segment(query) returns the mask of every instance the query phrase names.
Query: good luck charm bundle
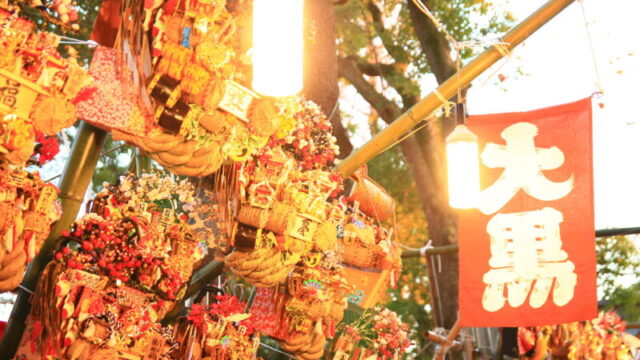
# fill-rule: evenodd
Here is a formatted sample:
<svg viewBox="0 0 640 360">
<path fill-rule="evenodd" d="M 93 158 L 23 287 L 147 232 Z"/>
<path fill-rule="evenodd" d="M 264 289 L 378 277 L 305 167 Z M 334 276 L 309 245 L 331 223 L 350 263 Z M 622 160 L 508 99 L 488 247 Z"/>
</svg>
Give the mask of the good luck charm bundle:
<svg viewBox="0 0 640 360">
<path fill-rule="evenodd" d="M 43 182 L 37 172 L 28 172 L 23 169 L 27 163 L 42 165 L 53 158 L 58 152 L 57 132 L 75 122 L 75 107 L 74 102 L 87 79 L 86 73 L 73 58 L 63 59 L 56 49 L 60 40 L 59 36 L 46 32 L 38 32 L 34 23 L 19 16 L 19 7 L 0 6 L 0 50 L 3 55 L 0 61 L 0 277 L 0 292 L 12 290 L 18 286 L 24 275 L 24 266 L 34 258 L 50 231 L 51 224 L 60 217 L 60 209 L 57 201 L 58 191 L 55 186 Z"/>
<path fill-rule="evenodd" d="M 328 199 L 335 198 L 341 192 L 342 178 L 331 171 L 336 150 L 335 141 L 330 132 L 331 126 L 314 103 L 290 101 L 291 118 L 296 125 L 291 133 L 281 139 L 272 139 L 259 154 L 252 157 L 240 170 L 239 181 L 241 192 L 239 209 L 236 218 L 235 230 L 230 238 L 231 253 L 226 256 L 225 263 L 239 276 L 259 288 L 251 311 L 259 330 L 279 340 L 282 348 L 291 353 L 298 359 L 317 359 L 323 356 L 328 337 L 333 337 L 337 323 L 341 321 L 346 304 L 346 297 L 351 289 L 345 281 L 343 270 L 336 257 L 337 229 L 343 216 L 335 213 L 347 208 L 334 207 Z"/>
<path fill-rule="evenodd" d="M 274 298 L 274 302 L 283 306 L 277 311 L 279 323 L 277 327 L 271 336 L 280 340 L 280 346 L 291 353 L 299 360 L 317 359 L 323 356 L 327 339 L 335 336 L 337 324 L 341 321 L 347 304 L 346 296 L 352 289 L 345 281 L 341 266 L 326 259 L 319 266 L 311 267 L 305 265 L 299 266 L 291 274 L 285 283 L 283 289 L 277 289 Z"/>
<path fill-rule="evenodd" d="M 16 289 L 24 275 L 25 264 L 31 261 L 36 255 L 49 233 L 52 223 L 59 218 L 61 211 L 57 200 L 58 190 L 54 185 L 43 183 L 37 172 L 30 173 L 20 168 L 0 167 L 0 263 L 0 292 Z"/>
<path fill-rule="evenodd" d="M 553 359 L 580 360 L 630 360 L 634 358 L 631 345 L 627 341 L 626 337 L 634 337 L 625 333 L 626 324 L 615 311 L 601 312 L 598 318 L 590 321 L 556 325 L 524 328 L 518 328 L 518 348 L 522 359 L 533 360 L 552 358 Z"/>
<path fill-rule="evenodd" d="M 409 337 L 409 326 L 401 321 L 397 313 L 382 307 L 378 306 L 367 310 L 355 321 L 349 324 L 341 324 L 340 333 L 333 345 L 333 356 L 328 360 L 353 360 L 357 359 L 394 360 L 400 359 L 411 343 Z"/>
<path fill-rule="evenodd" d="M 179 349 L 175 355 L 176 359 L 231 360 L 246 360 L 255 359 L 260 340 L 260 334 L 255 329 L 254 323 L 251 315 L 245 313 L 246 304 L 238 301 L 235 296 L 227 295 L 218 295 L 213 304 L 206 306 L 194 304 L 185 318 L 179 320 L 176 326 L 176 337 L 179 344 Z"/>
<path fill-rule="evenodd" d="M 393 216 L 395 204 L 390 195 L 379 185 L 369 179 L 366 173 L 366 167 L 363 167 L 354 174 L 355 183 L 351 193 L 345 204 L 336 204 L 347 208 L 345 215 L 341 219 L 338 234 L 338 241 L 345 270 L 345 274 L 349 283 L 355 287 L 355 291 L 349 296 L 349 301 L 365 308 L 370 308 L 378 303 L 389 285 L 394 286 L 401 273 L 401 252 L 397 245 L 392 239 L 392 231 L 381 222 Z"/>
<path fill-rule="evenodd" d="M 194 238 L 185 213 L 195 205 L 194 189 L 187 181 L 178 182 L 147 173 L 139 179 L 129 176 L 122 178 L 119 186 L 108 186 L 90 203 L 90 212 L 75 223 L 69 231 L 64 233 L 54 260 L 48 266 L 38 282 L 27 331 L 23 337 L 18 354 L 31 359 L 35 354 L 59 356 L 68 359 L 113 359 L 121 357 L 147 359 L 169 359 L 169 355 L 177 348 L 171 329 L 161 327 L 158 322 L 182 295 L 194 268 L 204 256 L 203 248 Z"/>
<path fill-rule="evenodd" d="M 299 111 L 292 115 L 297 130 L 280 140 L 272 139 L 262 151 L 244 164 L 239 174 L 240 198 L 240 207 L 236 217 L 236 226 L 230 240 L 233 250 L 225 259 L 225 263 L 238 275 L 257 287 L 272 287 L 285 280 L 300 260 L 312 267 L 321 263 L 325 251 L 335 248 L 337 224 L 330 222 L 326 198 L 337 195 L 342 184 L 339 176 L 328 171 L 332 164 L 336 152 L 335 141 L 330 133 L 330 124 L 313 103 L 300 103 Z M 316 161 L 308 162 L 309 167 L 305 168 L 305 162 L 300 159 L 306 156 L 315 157 Z M 327 129 L 311 134 L 316 129 Z"/>
</svg>

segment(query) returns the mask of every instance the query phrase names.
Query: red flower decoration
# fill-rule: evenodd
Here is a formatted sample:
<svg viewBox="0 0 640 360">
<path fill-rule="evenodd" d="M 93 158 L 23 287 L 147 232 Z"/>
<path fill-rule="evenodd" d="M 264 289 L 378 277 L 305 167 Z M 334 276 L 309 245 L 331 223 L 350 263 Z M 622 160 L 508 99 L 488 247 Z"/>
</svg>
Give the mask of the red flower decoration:
<svg viewBox="0 0 640 360">
<path fill-rule="evenodd" d="M 34 156 L 37 156 L 39 165 L 42 166 L 47 162 L 53 159 L 59 152 L 59 144 L 58 139 L 54 136 L 47 136 L 40 132 L 36 130 L 36 143 L 37 143 L 35 147 Z"/>
</svg>

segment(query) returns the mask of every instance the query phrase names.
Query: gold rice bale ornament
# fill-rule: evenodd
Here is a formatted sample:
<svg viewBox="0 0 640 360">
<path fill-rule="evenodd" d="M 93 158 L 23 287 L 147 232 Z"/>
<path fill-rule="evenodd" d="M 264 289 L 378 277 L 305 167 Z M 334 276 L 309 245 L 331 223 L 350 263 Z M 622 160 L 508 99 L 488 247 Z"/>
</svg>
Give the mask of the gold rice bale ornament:
<svg viewBox="0 0 640 360">
<path fill-rule="evenodd" d="M 35 128 L 46 135 L 55 135 L 61 130 L 74 124 L 76 120 L 76 107 L 70 102 L 63 97 L 47 96 L 40 96 L 37 103 L 34 106 L 31 115 L 31 119 Z"/>
<path fill-rule="evenodd" d="M 281 119 L 279 115 L 279 110 L 272 98 L 260 98 L 253 101 L 249 108 L 248 114 L 249 122 L 248 126 L 254 134 L 264 137 L 268 137 L 277 131 L 281 123 Z"/>
<path fill-rule="evenodd" d="M 354 241 L 342 241 L 342 245 L 344 250 L 342 257 L 343 257 L 343 263 L 360 268 L 374 268 L 378 267 L 380 260 L 384 258 L 384 256 L 379 248 L 374 244 L 366 243 L 356 240 Z"/>
<path fill-rule="evenodd" d="M 253 206 L 245 205 L 242 206 L 237 216 L 239 222 L 258 228 L 263 228 L 276 234 L 281 235 L 286 233 L 288 221 L 292 220 L 291 216 L 296 214 L 294 207 L 281 202 L 274 202 L 270 210 Z"/>
<path fill-rule="evenodd" d="M 325 251 L 334 248 L 337 240 L 337 228 L 335 224 L 328 222 L 322 222 L 318 227 L 313 237 L 313 242 L 315 247 L 319 250 L 324 252 Z"/>
</svg>

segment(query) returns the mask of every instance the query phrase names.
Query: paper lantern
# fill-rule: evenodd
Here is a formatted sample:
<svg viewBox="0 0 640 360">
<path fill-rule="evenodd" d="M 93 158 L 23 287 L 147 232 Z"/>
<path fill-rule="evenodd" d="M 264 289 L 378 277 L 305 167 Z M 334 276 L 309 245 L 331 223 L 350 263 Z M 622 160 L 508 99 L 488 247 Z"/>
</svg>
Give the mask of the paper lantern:
<svg viewBox="0 0 640 360">
<path fill-rule="evenodd" d="M 294 95 L 303 89 L 303 0 L 254 0 L 253 27 L 253 90 L 265 96 L 287 96 Z"/>
<path fill-rule="evenodd" d="M 479 173 L 478 150 L 477 137 L 464 125 L 457 125 L 453 132 L 447 137 L 446 141 L 449 193 L 449 202 L 451 207 L 461 209 L 475 208 L 479 193 Z"/>
</svg>

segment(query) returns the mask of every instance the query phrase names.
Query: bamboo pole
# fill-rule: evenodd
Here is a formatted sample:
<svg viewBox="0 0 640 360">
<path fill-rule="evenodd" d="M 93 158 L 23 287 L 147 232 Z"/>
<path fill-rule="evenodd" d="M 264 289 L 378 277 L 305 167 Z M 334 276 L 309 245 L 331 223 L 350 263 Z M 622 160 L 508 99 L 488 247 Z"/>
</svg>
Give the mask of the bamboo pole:
<svg viewBox="0 0 640 360">
<path fill-rule="evenodd" d="M 135 156 L 134 160 L 135 168 L 135 173 L 137 177 L 140 177 L 142 173 L 152 170 L 151 159 L 138 148 L 135 151 Z"/>
<path fill-rule="evenodd" d="M 162 320 L 162 325 L 167 325 L 175 321 L 185 307 L 185 300 L 193 296 L 203 287 L 210 283 L 219 275 L 223 272 L 224 263 L 215 260 L 208 263 L 195 273 L 193 275 L 184 296 L 182 300 L 178 301 Z"/>
<path fill-rule="evenodd" d="M 420 257 L 426 255 L 435 255 L 452 253 L 457 252 L 459 247 L 458 244 L 454 244 L 450 245 L 436 247 L 428 248 L 424 250 L 420 249 L 413 249 L 403 250 L 401 256 L 403 258 L 407 258 Z"/>
<path fill-rule="evenodd" d="M 23 281 L 18 291 L 18 295 L 0 345 L 0 360 L 8 360 L 13 358 L 23 334 L 30 309 L 30 294 L 35 288 L 42 271 L 52 258 L 56 243 L 61 235 L 62 231 L 68 229 L 74 222 L 84 198 L 85 193 L 90 183 L 107 133 L 85 122 L 81 122 L 78 133 L 74 141 L 72 150 L 68 160 L 59 186 L 60 192 L 59 196 L 62 206 L 62 215 L 53 228 L 44 243 L 41 250 L 28 267 Z"/>
<path fill-rule="evenodd" d="M 640 227 L 631 227 L 629 228 L 624 228 L 602 229 L 595 231 L 595 238 L 607 237 L 616 236 L 623 236 L 636 234 L 640 234 Z M 458 244 L 454 244 L 450 245 L 442 246 L 437 247 L 429 248 L 423 251 L 424 255 L 432 255 L 445 254 L 459 251 L 458 250 L 459 246 Z M 418 257 L 422 256 L 421 249 L 409 249 L 403 251 L 401 255 L 402 258 L 411 258 Z"/>
<path fill-rule="evenodd" d="M 464 88 L 485 71 L 541 27 L 576 0 L 551 0 L 507 33 L 502 39 L 505 44 L 497 44 L 488 49 L 467 65 L 440 85 L 437 89 L 412 107 L 361 147 L 355 151 L 337 165 L 337 170 L 345 177 L 349 176 L 357 169 L 384 151 L 421 121 L 429 116 L 444 104 L 443 100 L 450 99 L 455 96 L 458 88 Z"/>
</svg>

